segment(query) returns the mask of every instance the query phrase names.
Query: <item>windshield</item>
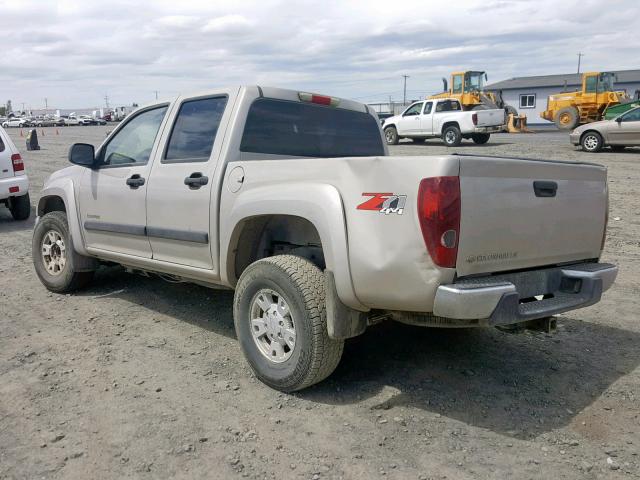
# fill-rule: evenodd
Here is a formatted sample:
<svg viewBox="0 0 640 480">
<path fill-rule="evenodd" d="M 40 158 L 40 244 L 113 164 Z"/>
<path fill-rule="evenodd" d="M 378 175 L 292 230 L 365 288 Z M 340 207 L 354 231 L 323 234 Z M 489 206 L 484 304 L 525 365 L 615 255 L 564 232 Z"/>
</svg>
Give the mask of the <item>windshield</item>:
<svg viewBox="0 0 640 480">
<path fill-rule="evenodd" d="M 483 80 L 484 72 L 467 72 L 465 75 L 465 81 L 466 91 L 472 92 L 477 91 L 483 91 Z"/>
<path fill-rule="evenodd" d="M 597 91 L 598 93 L 614 91 L 614 86 L 615 74 L 611 73 L 602 73 L 599 75 Z"/>
</svg>

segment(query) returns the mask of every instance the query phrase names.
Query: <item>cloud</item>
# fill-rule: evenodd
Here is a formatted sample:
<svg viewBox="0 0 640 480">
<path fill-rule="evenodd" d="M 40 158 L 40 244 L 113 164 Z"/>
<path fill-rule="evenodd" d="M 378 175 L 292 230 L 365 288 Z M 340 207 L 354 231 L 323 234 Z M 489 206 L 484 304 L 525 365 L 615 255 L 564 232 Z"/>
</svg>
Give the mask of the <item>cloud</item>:
<svg viewBox="0 0 640 480">
<path fill-rule="evenodd" d="M 515 0 L 460 0 L 453 3 L 406 0 L 396 4 L 381 0 L 364 2 L 329 0 L 324 2 L 271 0 L 222 1 L 160 0 L 146 3 L 144 9 L 127 0 L 94 1 L 68 0 L 53 2 L 23 0 L 0 3 L 0 16 L 3 20 L 3 47 L 0 57 L 1 100 L 41 107 L 46 96 L 50 106 L 77 108 L 102 105 L 106 93 L 115 104 L 143 103 L 153 100 L 157 89 L 163 97 L 238 83 L 255 83 L 301 89 L 368 101 L 402 98 L 402 74 L 410 75 L 407 86 L 412 99 L 441 90 L 441 78 L 456 70 L 487 70 L 490 81 L 526 75 L 574 72 L 579 51 L 586 54 L 582 59 L 584 69 L 597 70 L 636 68 L 638 0 L 619 0 L 613 10 L 605 0 L 539 0 L 535 2 Z"/>
</svg>

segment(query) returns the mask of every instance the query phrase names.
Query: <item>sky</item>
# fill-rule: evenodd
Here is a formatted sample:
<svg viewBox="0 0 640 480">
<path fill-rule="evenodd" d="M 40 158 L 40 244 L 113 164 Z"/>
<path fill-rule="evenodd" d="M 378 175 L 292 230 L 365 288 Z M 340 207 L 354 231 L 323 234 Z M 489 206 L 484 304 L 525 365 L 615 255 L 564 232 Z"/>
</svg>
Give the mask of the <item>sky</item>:
<svg viewBox="0 0 640 480">
<path fill-rule="evenodd" d="M 314 1 L 247 0 L 223 1 L 161 0 L 142 2 L 114 0 L 0 0 L 0 20 L 3 30 L 0 54 L 0 105 L 11 99 L 15 108 L 44 108 L 46 101 L 49 108 L 104 107 L 106 95 L 110 106 L 142 104 L 174 96 L 183 93 L 236 84 L 270 85 L 344 97 L 371 103 L 403 99 L 403 75 L 407 75 L 407 97 L 413 99 L 442 90 L 441 78 L 459 70 L 486 70 L 490 83 L 512 77 L 576 72 L 579 51 L 583 53 L 581 71 L 639 69 L 640 31 L 640 2 L 636 0 L 460 0 L 447 2 L 422 0 Z"/>
</svg>

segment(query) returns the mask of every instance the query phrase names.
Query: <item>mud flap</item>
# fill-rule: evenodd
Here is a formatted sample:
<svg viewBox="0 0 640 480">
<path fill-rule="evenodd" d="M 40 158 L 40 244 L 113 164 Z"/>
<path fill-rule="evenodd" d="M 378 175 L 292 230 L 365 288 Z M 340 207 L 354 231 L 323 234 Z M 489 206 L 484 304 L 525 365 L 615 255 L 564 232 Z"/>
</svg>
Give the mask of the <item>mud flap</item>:
<svg viewBox="0 0 640 480">
<path fill-rule="evenodd" d="M 367 326 L 367 313 L 355 310 L 343 304 L 337 293 L 333 272 L 325 270 L 325 286 L 326 306 L 327 328 L 329 337 L 336 339 L 345 339 L 357 336 L 363 333 Z"/>
</svg>

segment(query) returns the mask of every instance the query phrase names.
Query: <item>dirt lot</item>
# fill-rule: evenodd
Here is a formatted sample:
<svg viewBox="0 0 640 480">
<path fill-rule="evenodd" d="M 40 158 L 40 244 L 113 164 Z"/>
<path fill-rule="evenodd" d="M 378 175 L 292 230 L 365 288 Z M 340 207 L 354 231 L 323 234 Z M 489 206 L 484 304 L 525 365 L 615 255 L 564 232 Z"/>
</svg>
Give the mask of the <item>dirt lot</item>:
<svg viewBox="0 0 640 480">
<path fill-rule="evenodd" d="M 117 268 L 103 269 L 90 289 L 71 296 L 50 295 L 40 284 L 32 268 L 30 246 L 33 221 L 13 222 L 7 210 L 0 210 L 0 478 L 253 478 L 348 479 L 587 478 L 640 478 L 640 194 L 640 150 L 590 155 L 574 150 L 562 133 L 541 133 L 533 135 L 496 135 L 485 147 L 467 143 L 455 150 L 460 152 L 595 161 L 609 166 L 611 211 L 605 259 L 622 267 L 616 285 L 597 306 L 558 317 L 559 330 L 553 336 L 540 333 L 507 334 L 493 329 L 462 331 L 427 330 L 389 323 L 372 328 L 364 335 L 347 343 L 342 363 L 330 380 L 296 395 L 283 395 L 264 386 L 251 375 L 235 341 L 231 314 L 232 294 L 190 285 L 170 285 L 161 280 L 128 275 Z M 67 146 L 76 141 L 100 143 L 109 127 L 73 127 L 45 130 L 40 152 L 22 152 L 32 183 L 32 205 L 36 204 L 45 176 L 66 165 Z M 436 140 L 420 146 L 407 143 L 391 149 L 393 154 L 420 155 L 447 151 Z M 22 150 L 25 142 L 15 129 L 11 135 Z"/>
</svg>

